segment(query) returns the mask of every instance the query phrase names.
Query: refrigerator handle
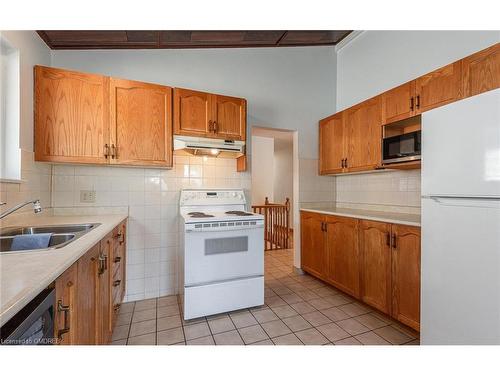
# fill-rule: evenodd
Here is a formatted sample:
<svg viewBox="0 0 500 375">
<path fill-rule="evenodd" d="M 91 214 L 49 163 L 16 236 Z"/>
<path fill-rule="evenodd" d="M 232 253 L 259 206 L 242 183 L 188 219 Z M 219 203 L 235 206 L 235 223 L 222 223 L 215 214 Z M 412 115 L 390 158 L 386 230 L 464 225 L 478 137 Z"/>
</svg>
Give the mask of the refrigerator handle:
<svg viewBox="0 0 500 375">
<path fill-rule="evenodd" d="M 500 209 L 500 197 L 465 197 L 443 196 L 427 196 L 431 199 L 437 203 L 444 205 L 450 206 L 471 207 L 475 207 L 496 208 Z"/>
</svg>

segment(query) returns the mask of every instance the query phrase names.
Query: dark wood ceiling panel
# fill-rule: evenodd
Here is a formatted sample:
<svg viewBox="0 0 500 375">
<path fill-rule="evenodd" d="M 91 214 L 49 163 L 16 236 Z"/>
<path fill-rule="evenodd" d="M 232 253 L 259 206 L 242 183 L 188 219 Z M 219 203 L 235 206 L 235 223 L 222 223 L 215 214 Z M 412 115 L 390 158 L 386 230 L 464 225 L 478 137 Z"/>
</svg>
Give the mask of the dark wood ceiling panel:
<svg viewBox="0 0 500 375">
<path fill-rule="evenodd" d="M 254 47 L 306 46 L 311 45 L 335 45 L 351 32 L 350 31 L 316 30 L 306 31 L 292 30 L 288 31 L 268 30 L 246 30 L 208 31 L 198 30 L 166 31 L 144 30 L 117 31 L 79 30 L 49 30 L 37 32 L 50 48 L 55 49 L 117 49 L 158 48 L 221 48 Z"/>
</svg>

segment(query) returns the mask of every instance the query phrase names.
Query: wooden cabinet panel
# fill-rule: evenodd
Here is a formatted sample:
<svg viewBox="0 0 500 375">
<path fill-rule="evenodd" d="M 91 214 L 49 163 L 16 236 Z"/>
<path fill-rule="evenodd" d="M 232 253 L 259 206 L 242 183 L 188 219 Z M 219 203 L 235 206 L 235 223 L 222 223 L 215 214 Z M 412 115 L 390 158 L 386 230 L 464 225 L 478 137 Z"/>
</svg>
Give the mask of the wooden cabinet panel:
<svg viewBox="0 0 500 375">
<path fill-rule="evenodd" d="M 112 300 L 111 291 L 111 281 L 112 283 L 109 258 L 112 253 L 113 239 L 112 233 L 100 242 L 99 264 L 97 272 L 98 277 L 97 300 L 97 314 L 98 336 L 98 344 L 107 344 L 111 336 L 112 330 L 112 313 L 111 304 Z"/>
<path fill-rule="evenodd" d="M 344 129 L 343 112 L 339 113 L 320 121 L 319 126 L 319 174 L 331 174 L 343 172 L 343 161 L 345 157 L 345 136 Z"/>
<path fill-rule="evenodd" d="M 185 89 L 175 88 L 174 91 L 174 134 L 179 135 L 198 136 L 203 137 L 210 133 L 209 125 L 209 121 L 213 121 L 212 116 L 212 95 L 208 93 Z"/>
<path fill-rule="evenodd" d="M 415 114 L 415 80 L 402 85 L 385 92 L 382 95 L 382 105 L 383 113 L 382 120 L 384 124 L 390 123 L 411 117 Z"/>
<path fill-rule="evenodd" d="M 111 164 L 118 164 L 141 165 L 172 167 L 172 106 L 171 101 L 172 89 L 169 87 L 139 82 L 111 78 L 110 84 L 111 138 Z"/>
<path fill-rule="evenodd" d="M 358 235 L 358 220 L 344 217 L 330 216 L 326 216 L 326 240 L 327 268 L 326 272 L 327 278 L 332 284 L 352 296 L 359 297 L 359 258 Z"/>
<path fill-rule="evenodd" d="M 464 90 L 465 97 L 476 95 L 488 91 L 493 90 L 500 87 L 500 43 L 497 44 L 463 59 L 463 68 Z"/>
<path fill-rule="evenodd" d="M 35 142 L 35 161 L 44 161 L 103 164 L 108 162 L 104 155 L 105 145 L 109 139 L 109 78 L 99 75 L 82 73 L 40 66 L 35 66 L 34 138 Z"/>
<path fill-rule="evenodd" d="M 420 228 L 401 225 L 393 225 L 392 228 L 393 235 L 392 268 L 393 299 L 392 312 L 393 317 L 416 330 L 420 330 L 420 276 L 421 254 L 420 242 L 421 238 L 420 233 Z"/>
<path fill-rule="evenodd" d="M 77 336 L 79 345 L 89 345 L 98 344 L 97 306 L 98 288 L 98 265 L 99 261 L 100 245 L 97 244 L 81 257 L 77 262 L 78 286 L 78 293 L 77 304 L 78 308 L 77 319 Z"/>
<path fill-rule="evenodd" d="M 214 134 L 216 137 L 230 140 L 245 140 L 246 136 L 246 100 L 232 97 L 217 95 L 213 95 L 214 111 L 214 116 L 211 117 L 214 122 Z"/>
<path fill-rule="evenodd" d="M 56 301 L 55 322 L 55 337 L 59 339 L 58 345 L 73 345 L 78 344 L 78 338 L 77 325 L 78 320 L 77 316 L 78 312 L 77 297 L 78 289 L 77 270 L 77 264 L 75 263 L 62 274 L 55 282 Z"/>
<path fill-rule="evenodd" d="M 110 257 L 111 281 L 111 326 L 113 327 L 117 312 L 118 312 L 125 293 L 126 273 L 126 222 L 122 222 L 119 226 L 117 226 L 113 232 L 113 240 L 112 253 Z"/>
<path fill-rule="evenodd" d="M 463 97 L 462 82 L 462 61 L 453 63 L 420 77 L 416 81 L 416 90 L 415 105 L 416 113 L 421 113 L 437 107 L 451 103 L 460 99 Z"/>
<path fill-rule="evenodd" d="M 307 212 L 301 212 L 301 268 L 317 277 L 322 278 L 324 274 L 325 260 L 326 260 L 325 253 L 323 223 L 323 215 Z"/>
<path fill-rule="evenodd" d="M 359 236 L 360 250 L 361 285 L 360 290 L 361 297 L 364 302 L 374 307 L 387 314 L 391 314 L 391 301 L 392 297 L 391 284 L 391 249 L 390 245 L 391 225 L 387 223 L 377 222 L 364 220 L 360 220 Z"/>
<path fill-rule="evenodd" d="M 380 97 L 376 97 L 347 110 L 345 114 L 345 127 L 347 139 L 347 157 L 346 164 L 349 172 L 373 169 L 381 165 L 381 153 L 382 125 L 381 120 L 382 110 Z"/>
</svg>

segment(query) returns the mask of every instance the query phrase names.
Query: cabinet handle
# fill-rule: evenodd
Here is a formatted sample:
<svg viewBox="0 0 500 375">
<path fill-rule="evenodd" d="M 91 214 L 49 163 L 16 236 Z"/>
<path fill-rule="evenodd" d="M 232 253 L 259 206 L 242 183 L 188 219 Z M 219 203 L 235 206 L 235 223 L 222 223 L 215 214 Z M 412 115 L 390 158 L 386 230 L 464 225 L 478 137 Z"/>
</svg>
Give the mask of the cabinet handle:
<svg viewBox="0 0 500 375">
<path fill-rule="evenodd" d="M 116 311 L 119 310 L 121 306 L 121 304 L 117 303 L 119 304 L 115 304 L 113 308 L 115 312 Z"/>
<path fill-rule="evenodd" d="M 388 231 L 386 234 L 386 244 L 389 248 L 391 245 L 391 239 L 390 234 Z"/>
<path fill-rule="evenodd" d="M 212 120 L 209 120 L 208 123 L 209 132 L 212 132 L 213 130 L 213 124 Z"/>
<path fill-rule="evenodd" d="M 121 257 L 117 256 L 119 257 L 115 257 L 114 262 L 115 263 L 119 263 L 121 261 Z"/>
<path fill-rule="evenodd" d="M 420 95 L 417 95 L 416 100 L 416 109 L 419 109 L 420 107 Z"/>
<path fill-rule="evenodd" d="M 414 97 L 411 97 L 410 100 L 410 111 L 413 111 L 414 109 Z"/>
<path fill-rule="evenodd" d="M 216 121 L 213 122 L 214 129 L 214 133 L 217 133 L 218 131 L 218 126 L 216 125 L 218 125 Z"/>
<path fill-rule="evenodd" d="M 107 159 L 109 156 L 109 146 L 110 145 L 106 144 L 104 146 L 104 157 Z"/>
<path fill-rule="evenodd" d="M 113 282 L 113 286 L 115 287 L 120 285 L 121 281 L 122 280 L 117 280 Z"/>
<path fill-rule="evenodd" d="M 392 246 L 395 250 L 397 247 L 396 238 L 397 240 L 396 234 L 393 234 L 392 237 Z"/>
<path fill-rule="evenodd" d="M 341 167 L 344 168 L 345 167 L 344 163 L 344 159 L 341 159 Z"/>
<path fill-rule="evenodd" d="M 111 158 L 113 159 L 118 158 L 117 153 L 117 148 L 113 143 L 111 146 Z"/>
<path fill-rule="evenodd" d="M 345 158 L 345 166 L 347 169 L 348 165 L 348 158 Z"/>
<path fill-rule="evenodd" d="M 63 334 L 64 335 L 70 331 L 70 323 L 69 325 L 70 317 L 70 306 L 68 305 L 63 305 L 62 300 L 58 300 L 57 307 L 57 311 L 60 312 L 64 312 L 64 328 L 59 330 L 58 331 L 58 338 L 61 339 Z"/>
</svg>

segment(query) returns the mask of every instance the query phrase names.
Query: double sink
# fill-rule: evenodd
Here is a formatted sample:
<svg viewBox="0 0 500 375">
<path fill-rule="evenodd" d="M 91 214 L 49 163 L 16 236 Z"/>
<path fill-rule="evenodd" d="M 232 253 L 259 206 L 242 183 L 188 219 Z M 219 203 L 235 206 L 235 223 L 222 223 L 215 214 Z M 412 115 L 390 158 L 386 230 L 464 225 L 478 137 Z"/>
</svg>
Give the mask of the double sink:
<svg viewBox="0 0 500 375">
<path fill-rule="evenodd" d="M 43 249 L 48 249 L 61 248 L 66 246 L 73 241 L 81 237 L 97 227 L 100 223 L 88 223 L 84 224 L 53 225 L 49 226 L 24 226 L 4 228 L 0 229 L 0 252 L 5 253 L 17 253 L 23 251 L 42 250 L 42 248 L 34 248 L 18 251 L 11 250 L 11 247 L 14 237 L 20 235 L 24 235 L 50 233 L 51 235 L 48 247 Z"/>
</svg>

